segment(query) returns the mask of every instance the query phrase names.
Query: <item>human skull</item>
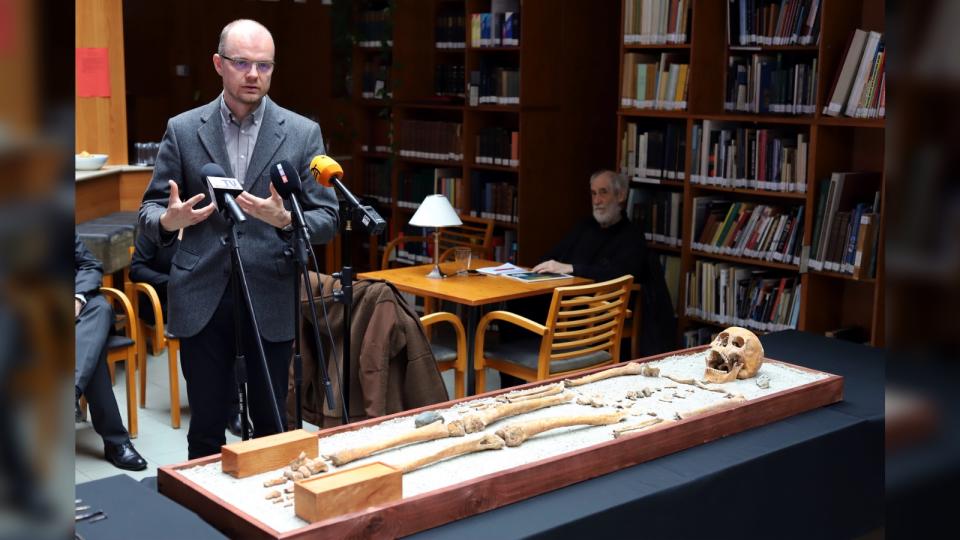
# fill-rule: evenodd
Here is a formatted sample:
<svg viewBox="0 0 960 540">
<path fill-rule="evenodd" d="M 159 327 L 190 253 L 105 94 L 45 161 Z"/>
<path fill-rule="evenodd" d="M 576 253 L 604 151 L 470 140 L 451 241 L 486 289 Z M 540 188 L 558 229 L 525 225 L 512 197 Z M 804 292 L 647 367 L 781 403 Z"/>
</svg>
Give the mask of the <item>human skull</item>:
<svg viewBox="0 0 960 540">
<path fill-rule="evenodd" d="M 764 351 L 761 343 L 754 333 L 741 327 L 728 327 L 718 335 L 711 344 L 706 357 L 706 367 L 704 376 L 707 381 L 714 383 L 730 382 L 738 378 L 743 379 L 755 376 L 763 362 Z"/>
</svg>

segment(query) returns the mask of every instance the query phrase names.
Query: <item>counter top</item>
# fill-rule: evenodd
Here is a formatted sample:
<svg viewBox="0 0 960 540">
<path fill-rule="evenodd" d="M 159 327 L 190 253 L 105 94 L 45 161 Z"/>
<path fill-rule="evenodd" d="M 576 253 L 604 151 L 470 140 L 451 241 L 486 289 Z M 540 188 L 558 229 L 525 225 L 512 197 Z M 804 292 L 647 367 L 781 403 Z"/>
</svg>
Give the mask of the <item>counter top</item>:
<svg viewBox="0 0 960 540">
<path fill-rule="evenodd" d="M 152 166 L 124 165 L 106 165 L 100 169 L 91 171 L 83 170 L 75 170 L 75 179 L 77 182 L 124 172 L 150 171 L 154 170 Z"/>
</svg>

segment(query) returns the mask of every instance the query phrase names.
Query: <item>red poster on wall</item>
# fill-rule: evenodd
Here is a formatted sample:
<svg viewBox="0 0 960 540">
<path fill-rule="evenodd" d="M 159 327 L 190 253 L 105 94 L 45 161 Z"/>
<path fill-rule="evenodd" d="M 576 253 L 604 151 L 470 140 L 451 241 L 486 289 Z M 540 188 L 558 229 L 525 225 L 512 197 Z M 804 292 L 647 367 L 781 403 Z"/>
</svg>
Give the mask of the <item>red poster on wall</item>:
<svg viewBox="0 0 960 540">
<path fill-rule="evenodd" d="M 111 97 L 108 48 L 77 48 L 75 61 L 76 69 L 76 97 Z"/>
</svg>

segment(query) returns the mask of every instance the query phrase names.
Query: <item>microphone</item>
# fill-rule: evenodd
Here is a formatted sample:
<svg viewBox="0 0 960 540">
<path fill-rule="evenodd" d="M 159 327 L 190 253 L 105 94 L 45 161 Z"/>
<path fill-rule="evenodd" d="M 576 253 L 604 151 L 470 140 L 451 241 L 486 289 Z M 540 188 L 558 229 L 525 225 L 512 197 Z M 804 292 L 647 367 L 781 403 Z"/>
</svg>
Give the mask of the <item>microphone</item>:
<svg viewBox="0 0 960 540">
<path fill-rule="evenodd" d="M 306 224 L 298 198 L 302 190 L 302 185 L 301 180 L 297 171 L 288 161 L 284 160 L 272 165 L 270 172 L 272 184 L 280 196 L 291 201 L 292 214 L 295 228 L 305 228 Z"/>
<path fill-rule="evenodd" d="M 242 223 L 246 221 L 246 217 L 235 201 L 235 197 L 243 191 L 242 185 L 234 178 L 228 178 L 223 168 L 214 163 L 207 163 L 202 167 L 200 172 L 201 180 L 207 188 L 209 197 L 217 210 L 223 212 L 225 209 L 234 223 Z"/>
<path fill-rule="evenodd" d="M 336 161 L 325 155 L 317 155 L 311 161 L 310 170 L 317 182 L 326 187 L 334 187 L 359 214 L 359 220 L 366 231 L 372 235 L 380 234 L 386 227 L 386 222 L 372 207 L 363 205 L 340 180 L 343 175 L 343 169 Z"/>
</svg>

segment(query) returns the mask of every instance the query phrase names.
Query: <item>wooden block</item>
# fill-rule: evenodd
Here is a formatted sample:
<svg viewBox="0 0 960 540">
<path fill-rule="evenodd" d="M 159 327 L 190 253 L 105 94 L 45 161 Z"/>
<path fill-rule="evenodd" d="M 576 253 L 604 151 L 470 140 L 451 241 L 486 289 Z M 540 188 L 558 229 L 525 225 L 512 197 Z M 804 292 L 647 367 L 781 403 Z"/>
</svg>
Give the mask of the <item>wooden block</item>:
<svg viewBox="0 0 960 540">
<path fill-rule="evenodd" d="M 286 466 L 304 451 L 309 458 L 318 458 L 319 452 L 316 435 L 301 429 L 230 444 L 222 446 L 221 453 L 222 471 L 238 478 L 242 478 Z"/>
<path fill-rule="evenodd" d="M 301 481 L 295 482 L 294 501 L 295 514 L 299 517 L 312 523 L 402 499 L 402 474 L 400 470 L 380 462 L 375 462 L 366 465 L 340 471 Z"/>
</svg>

